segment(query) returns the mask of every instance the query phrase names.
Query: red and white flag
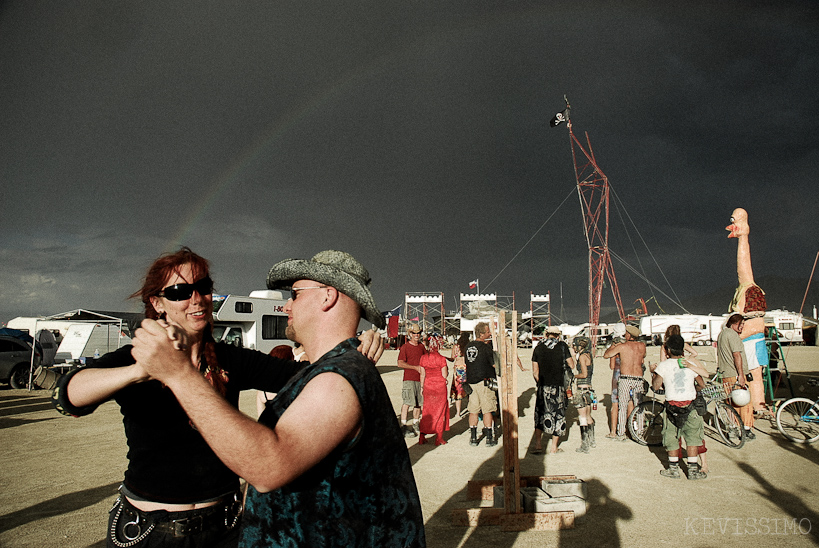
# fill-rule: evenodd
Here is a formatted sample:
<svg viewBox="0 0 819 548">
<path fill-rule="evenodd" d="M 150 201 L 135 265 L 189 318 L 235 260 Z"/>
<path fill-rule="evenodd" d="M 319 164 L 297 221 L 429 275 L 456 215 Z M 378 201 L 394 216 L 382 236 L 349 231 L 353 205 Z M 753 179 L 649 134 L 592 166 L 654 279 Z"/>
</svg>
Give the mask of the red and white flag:
<svg viewBox="0 0 819 548">
<path fill-rule="evenodd" d="M 469 283 L 469 288 L 473 289 L 477 287 L 478 282 L 477 278 L 476 280 Z"/>
</svg>

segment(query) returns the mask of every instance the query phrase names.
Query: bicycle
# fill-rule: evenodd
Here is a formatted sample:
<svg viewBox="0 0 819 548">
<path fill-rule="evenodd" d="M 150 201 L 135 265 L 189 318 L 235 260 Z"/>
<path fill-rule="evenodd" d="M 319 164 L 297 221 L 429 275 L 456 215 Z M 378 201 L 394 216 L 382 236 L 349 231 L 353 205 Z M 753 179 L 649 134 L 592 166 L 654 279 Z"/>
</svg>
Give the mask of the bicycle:
<svg viewBox="0 0 819 548">
<path fill-rule="evenodd" d="M 714 411 L 709 411 L 710 419 L 707 423 L 714 429 L 727 446 L 738 449 L 744 445 L 746 439 L 744 425 L 738 413 L 730 404 L 725 401 L 729 396 L 721 382 L 719 374 L 716 374 L 706 382 L 706 386 L 701 392 L 707 404 Z M 627 426 L 633 440 L 642 446 L 658 446 L 662 445 L 663 414 L 665 410 L 665 402 L 657 400 L 652 397 L 635 406 L 628 418 Z"/>
<path fill-rule="evenodd" d="M 807 398 L 795 397 L 786 401 L 779 406 L 776 412 L 776 424 L 778 429 L 786 438 L 795 443 L 812 443 L 819 440 L 819 397 L 814 401 Z M 808 386 L 819 386 L 819 379 L 809 379 Z"/>
<path fill-rule="evenodd" d="M 733 448 L 738 449 L 742 447 L 746 440 L 746 432 L 743 421 L 734 407 L 725 401 L 731 396 L 721 381 L 721 376 L 719 372 L 706 382 L 706 386 L 702 389 L 701 393 L 709 406 L 713 403 L 714 412 L 709 412 L 713 424 L 709 425 L 715 429 L 725 444 Z"/>
<path fill-rule="evenodd" d="M 634 408 L 627 418 L 627 427 L 633 441 L 641 445 L 653 447 L 662 445 L 662 434 L 665 406 L 664 401 L 659 400 L 647 395 L 645 400 L 638 404 Z M 664 392 L 658 392 L 649 387 L 649 391 L 654 393 L 655 396 L 660 396 Z M 625 405 L 629 402 L 621 402 L 621 405 Z"/>
</svg>

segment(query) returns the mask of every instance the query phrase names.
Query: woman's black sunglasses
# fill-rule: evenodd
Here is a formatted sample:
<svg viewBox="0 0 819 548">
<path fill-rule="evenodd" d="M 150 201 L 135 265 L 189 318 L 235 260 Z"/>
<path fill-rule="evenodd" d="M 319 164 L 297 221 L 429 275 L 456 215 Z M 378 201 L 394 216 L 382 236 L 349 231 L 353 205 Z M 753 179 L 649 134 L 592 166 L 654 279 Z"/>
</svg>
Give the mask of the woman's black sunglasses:
<svg viewBox="0 0 819 548">
<path fill-rule="evenodd" d="M 157 295 L 171 301 L 183 301 L 191 298 L 194 291 L 202 295 L 211 295 L 213 288 L 213 282 L 210 277 L 205 277 L 192 284 L 186 283 L 181 283 L 166 287 Z"/>
</svg>

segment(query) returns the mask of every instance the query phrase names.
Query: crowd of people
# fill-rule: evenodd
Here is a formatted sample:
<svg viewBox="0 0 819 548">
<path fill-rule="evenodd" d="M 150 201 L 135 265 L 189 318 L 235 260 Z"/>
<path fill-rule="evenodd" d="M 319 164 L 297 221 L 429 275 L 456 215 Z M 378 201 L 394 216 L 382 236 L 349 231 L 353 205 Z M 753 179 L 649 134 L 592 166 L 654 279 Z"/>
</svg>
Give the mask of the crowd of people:
<svg viewBox="0 0 819 548">
<path fill-rule="evenodd" d="M 144 303 L 146 319 L 130 344 L 60 378 L 52 397 L 55 405 L 63 414 L 83 417 L 111 398 L 120 405 L 128 446 L 128 467 L 107 524 L 108 547 L 187 546 L 358 546 L 419 547 L 425 545 L 424 521 L 405 438 L 418 437 L 422 445 L 431 434 L 436 445 L 445 444 L 454 402 L 456 421 L 468 414 L 469 446 L 497 446 L 499 356 L 492 345 L 492 326 L 482 321 L 475 326 L 473 339 L 465 332 L 445 356 L 443 338 L 434 333 L 425 337 L 417 323 L 408 326 L 408 341 L 400 347 L 397 364 L 403 371 L 401 412 L 397 421 L 383 381 L 374 365 L 385 348 L 374 329 L 354 337 L 362 318 L 383 329 L 384 320 L 369 290 L 371 279 L 365 267 L 347 253 L 329 249 L 307 260 L 288 259 L 272 266 L 267 277 L 268 288 L 289 291 L 287 337 L 295 343 L 267 354 L 213 341 L 213 285 L 208 261 L 186 247 L 153 261 L 136 296 Z M 655 391 L 666 391 L 663 439 L 669 465 L 659 473 L 668 478 L 681 478 L 680 459 L 684 445 L 688 479 L 707 478 L 702 417 L 694 405 L 703 378 L 709 375 L 675 326 L 668 328 L 658 364 L 645 364 L 646 348 L 636 327 L 626 326 L 624 340 L 611 345 L 602 353 L 612 369 L 612 404 L 608 440 L 626 441 L 626 418 L 645 396 L 647 371 Z M 557 328 L 549 328 L 532 353 L 532 374 L 536 384 L 534 454 L 563 452 L 559 441 L 567 434 L 569 405 L 576 409 L 581 439 L 578 453 L 588 453 L 598 445 L 595 436 L 594 348 L 588 337 L 576 336 L 568 345 Z M 753 438 L 754 410 L 765 412 L 761 390 L 753 388 L 760 360 L 748 358 L 742 339 L 744 317 L 736 313 L 729 318 L 717 342 L 718 369 L 728 393 L 749 392 L 745 403 L 735 400 L 749 440 Z M 258 389 L 258 421 L 237 410 L 240 391 Z"/>
<path fill-rule="evenodd" d="M 668 478 L 680 478 L 680 457 L 684 450 L 687 477 L 693 480 L 706 479 L 708 472 L 703 417 L 706 405 L 696 405 L 701 391 L 712 377 L 699 360 L 697 351 L 682 339 L 679 325 L 670 325 L 661 339 L 660 357 L 657 363 L 646 363 L 647 350 L 637 326 L 625 325 L 623 338 L 615 341 L 603 351 L 602 358 L 607 360 L 612 374 L 608 441 L 631 441 L 626 425 L 634 408 L 644 401 L 649 385 L 658 395 L 665 394 L 662 438 L 668 457 L 668 466 L 659 473 Z M 469 418 L 470 445 L 477 446 L 483 439 L 490 448 L 498 443 L 494 422 L 498 412 L 497 377 L 500 373 L 497 353 L 493 351 L 490 326 L 485 323 L 478 323 L 472 341 L 469 333 L 462 333 L 447 359 L 440 354 L 440 338 L 434 335 L 424 340 L 420 327 L 412 324 L 408 330 L 409 340 L 400 350 L 402 356 L 418 351 L 421 377 L 418 389 L 404 388 L 404 404 L 412 406 L 407 396 L 420 392 L 418 403 L 421 426 L 419 443 L 424 443 L 424 435 L 435 434 L 437 444 L 446 443 L 442 434 L 449 429 L 450 405 L 454 403 L 456 420 L 468 412 Z M 558 327 L 548 327 L 532 352 L 532 374 L 536 384 L 532 455 L 563 453 L 560 443 L 569 429 L 568 409 L 572 406 L 576 413 L 581 443 L 575 452 L 588 453 L 597 446 L 593 413 L 599 400 L 592 387 L 594 372 L 594 354 L 589 338 L 581 335 L 566 342 Z M 728 318 L 717 342 L 717 378 L 721 378 L 726 395 L 741 416 L 746 440 L 753 440 L 754 413 L 767 412 L 761 390 L 746 390 L 757 379 L 747 371 L 755 363 L 746 357 L 745 346 L 740 338 L 744 323 L 742 315 L 734 314 Z M 642 430 L 643 415 L 636 413 L 637 429 Z M 747 404 L 739 396 L 744 390 L 749 394 Z M 416 435 L 411 427 L 405 427 L 406 436 Z M 462 411 L 464 398 L 468 398 L 466 410 Z M 482 420 L 482 436 L 477 432 Z M 446 360 L 453 362 L 451 372 Z"/>
</svg>

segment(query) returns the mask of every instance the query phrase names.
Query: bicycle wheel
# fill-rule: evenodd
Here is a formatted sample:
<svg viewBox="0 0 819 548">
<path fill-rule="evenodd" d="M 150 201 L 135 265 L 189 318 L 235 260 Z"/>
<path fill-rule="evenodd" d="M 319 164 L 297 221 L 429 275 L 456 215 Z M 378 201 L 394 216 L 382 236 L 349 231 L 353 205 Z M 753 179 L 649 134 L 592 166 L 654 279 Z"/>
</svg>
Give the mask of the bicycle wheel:
<svg viewBox="0 0 819 548">
<path fill-rule="evenodd" d="M 722 401 L 716 402 L 713 418 L 714 425 L 718 433 L 726 445 L 733 448 L 739 449 L 745 444 L 745 432 L 744 425 L 737 411 L 730 405 Z"/>
<path fill-rule="evenodd" d="M 641 403 L 634 408 L 628 418 L 628 430 L 633 440 L 641 445 L 648 446 L 662 446 L 663 413 L 665 408 L 663 403 L 653 400 L 648 400 Z"/>
<path fill-rule="evenodd" d="M 793 398 L 781 405 L 776 414 L 776 423 L 779 430 L 786 438 L 796 443 L 813 443 L 819 439 L 819 403 L 803 398 Z"/>
</svg>

